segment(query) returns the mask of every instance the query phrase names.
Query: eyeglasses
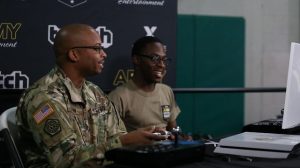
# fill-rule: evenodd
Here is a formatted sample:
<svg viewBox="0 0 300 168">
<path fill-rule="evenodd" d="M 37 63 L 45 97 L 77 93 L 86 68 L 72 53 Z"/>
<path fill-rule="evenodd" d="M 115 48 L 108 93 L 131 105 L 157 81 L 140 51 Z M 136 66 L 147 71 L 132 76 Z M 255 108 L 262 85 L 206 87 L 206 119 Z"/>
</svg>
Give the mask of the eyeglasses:
<svg viewBox="0 0 300 168">
<path fill-rule="evenodd" d="M 149 55 L 141 54 L 135 54 L 149 59 L 153 62 L 151 63 L 158 64 L 162 61 L 164 64 L 164 65 L 168 65 L 171 61 L 171 58 L 163 57 L 162 59 L 161 56 L 157 55 L 151 55 L 153 56 Z"/>
<path fill-rule="evenodd" d="M 74 46 L 76 47 L 72 47 L 71 49 L 84 48 L 88 49 L 92 49 L 99 53 L 104 49 L 102 46 Z"/>
</svg>

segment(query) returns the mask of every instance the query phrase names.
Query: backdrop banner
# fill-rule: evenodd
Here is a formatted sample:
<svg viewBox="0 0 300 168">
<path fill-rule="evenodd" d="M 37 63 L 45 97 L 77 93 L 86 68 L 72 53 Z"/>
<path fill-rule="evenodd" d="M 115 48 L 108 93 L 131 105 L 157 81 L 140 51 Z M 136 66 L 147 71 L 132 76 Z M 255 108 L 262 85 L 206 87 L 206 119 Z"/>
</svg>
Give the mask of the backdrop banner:
<svg viewBox="0 0 300 168">
<path fill-rule="evenodd" d="M 99 33 L 102 39 L 104 48 L 108 56 L 105 63 L 105 67 L 101 74 L 89 79 L 106 91 L 108 91 L 125 82 L 132 77 L 132 66 L 130 56 L 132 44 L 137 38 L 144 36 L 155 36 L 160 38 L 167 45 L 167 55 L 173 60 L 168 67 L 168 73 L 163 82 L 175 87 L 175 82 L 176 50 L 177 0 L 45 0 L 41 1 L 37 0 L 0 0 L 0 54 L 1 58 L 0 65 L 0 89 L 23 89 L 27 88 L 38 79 L 47 73 L 54 65 L 54 54 L 52 50 L 53 40 L 57 32 L 63 25 L 71 23 L 83 23 L 88 24 L 95 28 Z"/>
</svg>

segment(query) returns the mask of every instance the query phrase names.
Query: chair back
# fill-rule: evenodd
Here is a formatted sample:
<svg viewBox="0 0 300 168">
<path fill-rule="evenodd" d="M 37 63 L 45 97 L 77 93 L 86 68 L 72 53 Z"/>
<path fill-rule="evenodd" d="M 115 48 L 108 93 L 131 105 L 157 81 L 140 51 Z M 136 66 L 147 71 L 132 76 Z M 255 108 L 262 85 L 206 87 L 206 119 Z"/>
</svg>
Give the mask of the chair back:
<svg viewBox="0 0 300 168">
<path fill-rule="evenodd" d="M 18 130 L 16 122 L 16 111 L 17 107 L 12 107 L 3 112 L 0 117 L 0 129 L 2 136 L 3 134 L 3 139 L 5 144 L 8 149 L 11 160 L 15 168 L 24 168 L 24 166 L 17 147 L 16 143 L 18 143 L 19 137 L 20 136 Z"/>
</svg>

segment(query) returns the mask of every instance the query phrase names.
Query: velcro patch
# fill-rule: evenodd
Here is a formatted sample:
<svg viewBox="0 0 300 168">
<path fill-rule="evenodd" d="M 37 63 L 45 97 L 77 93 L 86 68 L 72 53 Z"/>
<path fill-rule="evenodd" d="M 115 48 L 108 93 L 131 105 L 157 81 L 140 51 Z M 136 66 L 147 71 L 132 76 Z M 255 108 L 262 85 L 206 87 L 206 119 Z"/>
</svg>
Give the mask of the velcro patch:
<svg viewBox="0 0 300 168">
<path fill-rule="evenodd" d="M 164 121 L 165 120 L 168 120 L 169 119 L 171 114 L 170 111 L 170 105 L 162 105 L 161 108 L 163 116 Z"/>
<path fill-rule="evenodd" d="M 50 105 L 48 104 L 47 104 L 43 106 L 33 115 L 33 117 L 37 124 L 39 124 L 50 115 L 51 115 L 54 111 Z"/>
<path fill-rule="evenodd" d="M 61 127 L 60 123 L 58 119 L 49 119 L 47 120 L 46 120 L 44 128 L 44 131 L 51 136 L 53 136 L 60 132 L 61 131 Z"/>
</svg>

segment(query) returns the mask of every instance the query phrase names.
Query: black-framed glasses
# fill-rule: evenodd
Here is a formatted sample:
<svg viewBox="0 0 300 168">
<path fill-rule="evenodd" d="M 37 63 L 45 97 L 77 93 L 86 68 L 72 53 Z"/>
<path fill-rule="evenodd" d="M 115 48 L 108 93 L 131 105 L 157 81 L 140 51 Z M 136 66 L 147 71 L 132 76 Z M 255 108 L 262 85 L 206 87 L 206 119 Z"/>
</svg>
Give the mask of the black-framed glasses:
<svg viewBox="0 0 300 168">
<path fill-rule="evenodd" d="M 150 59 L 154 64 L 160 64 L 158 63 L 162 62 L 166 65 L 167 65 L 171 62 L 171 58 L 166 57 L 162 57 L 158 55 L 153 55 L 139 54 L 135 54 L 140 56 L 143 57 Z"/>
<path fill-rule="evenodd" d="M 79 48 L 88 49 L 92 49 L 99 53 L 103 50 L 105 49 L 101 46 L 76 46 L 69 49 L 79 49 L 77 48 L 81 49 Z"/>
</svg>

